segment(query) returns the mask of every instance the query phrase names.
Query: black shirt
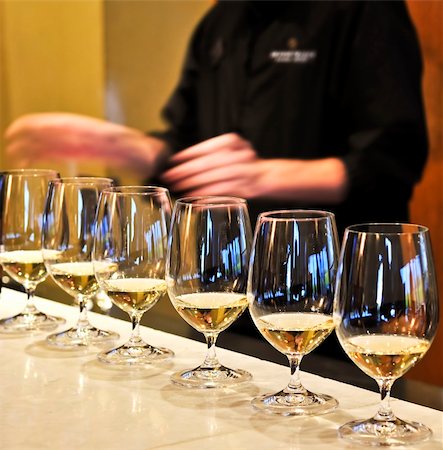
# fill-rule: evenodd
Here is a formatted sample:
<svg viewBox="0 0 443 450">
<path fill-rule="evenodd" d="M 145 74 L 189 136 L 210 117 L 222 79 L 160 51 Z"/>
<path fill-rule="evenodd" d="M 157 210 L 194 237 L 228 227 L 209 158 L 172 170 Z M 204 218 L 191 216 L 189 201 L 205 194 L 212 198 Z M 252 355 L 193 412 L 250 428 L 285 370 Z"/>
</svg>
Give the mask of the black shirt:
<svg viewBox="0 0 443 450">
<path fill-rule="evenodd" d="M 414 185 L 420 178 L 427 157 L 427 140 L 421 93 L 421 60 L 416 34 L 403 2 L 358 1 L 230 2 L 219 1 L 204 18 L 193 35 L 179 83 L 163 112 L 170 128 L 164 133 L 156 134 L 168 142 L 175 152 L 196 143 L 227 132 L 237 132 L 252 143 L 260 157 L 313 159 L 338 156 L 345 162 L 350 180 L 349 195 L 341 205 L 301 204 L 297 202 L 249 201 L 252 217 L 262 210 L 301 207 L 324 208 L 335 212 L 340 232 L 349 224 L 371 221 L 408 221 L 408 203 Z"/>
</svg>

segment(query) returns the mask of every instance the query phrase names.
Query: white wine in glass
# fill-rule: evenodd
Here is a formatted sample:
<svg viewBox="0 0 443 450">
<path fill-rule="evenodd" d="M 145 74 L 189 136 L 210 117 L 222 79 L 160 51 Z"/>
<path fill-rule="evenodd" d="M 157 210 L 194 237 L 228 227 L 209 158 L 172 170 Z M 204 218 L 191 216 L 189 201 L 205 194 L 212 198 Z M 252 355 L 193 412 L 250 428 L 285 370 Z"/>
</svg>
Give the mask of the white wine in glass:
<svg viewBox="0 0 443 450">
<path fill-rule="evenodd" d="M 58 286 L 76 299 L 80 309 L 80 314 L 76 324 L 67 330 L 47 336 L 47 344 L 61 348 L 81 348 L 92 345 L 106 345 L 111 341 L 119 338 L 118 334 L 111 331 L 99 329 L 90 323 L 87 316 L 87 302 L 98 292 L 99 288 L 94 272 L 94 268 L 91 258 L 93 246 L 95 221 L 97 206 L 100 194 L 104 188 L 111 187 L 113 182 L 110 178 L 90 177 L 66 177 L 51 182 L 44 216 L 43 249 L 43 258 L 48 271 Z M 108 265 L 104 265 L 101 270 L 113 270 Z"/>
<path fill-rule="evenodd" d="M 256 409 L 276 414 L 287 415 L 302 415 L 324 414 L 336 408 L 339 403 L 329 395 L 310 392 L 302 385 L 299 374 L 299 368 L 302 358 L 321 344 L 334 328 L 332 313 L 333 301 L 333 293 L 338 257 L 338 246 L 334 215 L 324 211 L 294 210 L 265 212 L 259 216 L 255 232 L 253 248 L 251 256 L 248 290 L 249 310 L 256 326 L 265 339 L 279 351 L 288 357 L 291 370 L 290 382 L 282 391 L 254 398 L 251 403 Z"/>
<path fill-rule="evenodd" d="M 166 292 L 166 283 L 164 279 L 152 278 L 137 278 L 127 278 L 103 280 L 102 283 L 103 289 L 111 299 L 114 304 L 124 311 L 131 315 L 134 313 L 143 313 L 150 309 Z"/>
<path fill-rule="evenodd" d="M 419 361 L 428 350 L 436 333 L 438 321 L 438 298 L 434 268 L 428 229 L 420 225 L 388 223 L 354 225 L 346 229 L 339 266 L 334 309 L 337 336 L 346 353 L 355 364 L 378 383 L 381 395 L 381 404 L 375 416 L 369 419 L 351 421 L 339 428 L 339 435 L 343 438 L 357 444 L 386 446 L 412 444 L 428 438 L 432 431 L 421 423 L 405 421 L 395 416 L 390 405 L 390 391 L 393 383 Z"/>
<path fill-rule="evenodd" d="M 249 215 L 245 200 L 232 197 L 193 197 L 178 200 L 174 207 L 170 236 L 166 274 L 170 299 L 174 307 L 184 320 L 198 331 L 204 334 L 208 347 L 208 351 L 204 362 L 197 368 L 189 369 L 173 374 L 171 378 L 173 382 L 187 387 L 212 388 L 231 386 L 251 379 L 251 375 L 244 370 L 228 368 L 219 363 L 215 350 L 216 340 L 219 334 L 233 323 L 247 307 L 246 288 L 251 237 Z"/>
<path fill-rule="evenodd" d="M 98 211 L 93 258 L 96 277 L 101 287 L 107 294 L 115 305 L 129 314 L 132 324 L 132 333 L 129 341 L 121 346 L 99 354 L 98 359 L 105 363 L 120 366 L 142 366 L 173 357 L 173 352 L 167 348 L 153 346 L 147 343 L 141 338 L 139 328 L 140 321 L 144 313 L 153 307 L 166 292 L 165 269 L 168 229 L 170 223 L 171 209 L 170 198 L 167 189 L 155 186 L 130 186 L 107 189 L 102 193 Z"/>
<path fill-rule="evenodd" d="M 33 300 L 35 290 L 38 284 L 48 276 L 43 260 L 41 245 L 43 214 L 50 180 L 58 178 L 57 172 L 52 170 L 24 169 L 22 170 L 12 170 L 3 174 L 3 196 L 2 233 L 0 251 L 0 262 L 8 275 L 25 288 L 28 298 L 25 308 L 21 313 L 12 317 L 0 320 L 0 331 L 6 333 L 17 333 L 37 331 L 52 331 L 59 325 L 65 323 L 64 319 L 47 315 L 37 310 Z"/>
<path fill-rule="evenodd" d="M 181 316 L 187 322 L 197 330 L 203 333 L 216 331 L 221 332 L 234 322 L 243 312 L 247 306 L 247 302 L 246 295 L 241 293 L 211 292 L 204 292 L 200 293 L 194 293 L 177 296 L 174 301 L 174 306 Z"/>
</svg>

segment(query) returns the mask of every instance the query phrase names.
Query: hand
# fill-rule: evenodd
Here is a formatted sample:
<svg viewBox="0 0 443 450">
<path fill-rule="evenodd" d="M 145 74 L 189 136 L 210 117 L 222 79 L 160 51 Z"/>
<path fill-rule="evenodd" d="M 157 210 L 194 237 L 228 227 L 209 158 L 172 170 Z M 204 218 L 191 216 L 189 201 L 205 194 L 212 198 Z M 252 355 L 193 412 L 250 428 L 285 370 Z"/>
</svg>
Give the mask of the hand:
<svg viewBox="0 0 443 450">
<path fill-rule="evenodd" d="M 188 196 L 209 195 L 231 195 L 246 198 L 252 198 L 260 195 L 263 188 L 260 179 L 264 160 L 259 159 L 251 144 L 236 133 L 227 133 L 207 140 L 186 149 L 174 155 L 170 161 L 174 167 L 162 174 L 161 179 L 174 191 L 183 193 Z"/>
<path fill-rule="evenodd" d="M 260 159 L 250 143 L 235 133 L 228 133 L 202 142 L 180 152 L 173 156 L 170 161 L 175 166 L 159 177 L 173 190 L 187 196 L 210 195 L 227 195 L 238 196 L 248 199 L 256 198 L 308 203 L 340 203 L 348 193 L 348 178 L 345 164 L 338 158 L 327 158 L 316 160 L 282 159 Z"/>
<path fill-rule="evenodd" d="M 83 161 L 98 160 L 104 162 L 107 166 L 124 167 L 134 170 L 145 176 L 149 175 L 155 165 L 154 161 L 158 155 L 165 147 L 164 143 L 158 139 L 146 137 L 143 133 L 127 127 L 98 119 L 69 113 L 42 113 L 22 116 L 11 124 L 5 134 L 6 144 L 6 156 L 12 160 L 16 166 L 25 167 L 36 161 L 57 161 L 72 160 Z"/>
</svg>

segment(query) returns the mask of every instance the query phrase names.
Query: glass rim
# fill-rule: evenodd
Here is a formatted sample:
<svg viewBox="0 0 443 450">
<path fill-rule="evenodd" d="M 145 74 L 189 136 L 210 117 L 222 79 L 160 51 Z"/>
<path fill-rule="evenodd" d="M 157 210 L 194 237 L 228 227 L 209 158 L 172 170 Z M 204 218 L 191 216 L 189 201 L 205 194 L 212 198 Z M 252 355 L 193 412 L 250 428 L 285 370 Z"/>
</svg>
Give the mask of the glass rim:
<svg viewBox="0 0 443 450">
<path fill-rule="evenodd" d="M 429 228 L 423 225 L 413 223 L 399 222 L 369 222 L 367 223 L 363 223 L 351 225 L 345 228 L 345 233 L 352 234 L 381 235 L 416 235 L 429 232 Z M 391 231 L 387 230 L 390 228 L 394 229 Z M 375 228 L 372 230 L 369 228 Z M 398 231 L 394 231 L 395 228 Z"/>
<path fill-rule="evenodd" d="M 324 210 L 310 209 L 284 209 L 280 210 L 273 210 L 264 212 L 259 214 L 258 219 L 259 222 L 271 221 L 280 222 L 294 222 L 317 221 L 328 219 L 335 219 L 335 214 L 329 211 Z M 286 215 L 288 217 L 283 217 Z"/>
<path fill-rule="evenodd" d="M 126 195 L 156 195 L 169 194 L 169 190 L 166 188 L 161 186 L 149 185 L 145 186 L 139 185 L 131 185 L 127 186 L 114 186 L 105 188 L 102 192 L 105 194 Z"/>
<path fill-rule="evenodd" d="M 58 178 L 57 177 L 59 173 L 56 169 L 6 169 L 8 170 L 1 171 L 1 175 L 5 176 L 6 175 L 22 175 L 35 176 L 45 174 L 51 175 L 55 175 L 54 178 Z"/>
<path fill-rule="evenodd" d="M 55 178 L 49 182 L 51 183 L 56 184 L 63 184 L 82 185 L 86 185 L 90 184 L 92 185 L 98 182 L 107 183 L 113 183 L 114 181 L 113 179 L 106 177 L 86 177 L 80 176 L 78 177 L 74 176 L 72 177 L 67 177 Z"/>
<path fill-rule="evenodd" d="M 247 203 L 246 199 L 240 197 L 230 196 L 192 196 L 186 197 L 178 198 L 175 203 L 181 205 L 191 206 L 210 207 L 231 206 L 246 205 Z"/>
</svg>

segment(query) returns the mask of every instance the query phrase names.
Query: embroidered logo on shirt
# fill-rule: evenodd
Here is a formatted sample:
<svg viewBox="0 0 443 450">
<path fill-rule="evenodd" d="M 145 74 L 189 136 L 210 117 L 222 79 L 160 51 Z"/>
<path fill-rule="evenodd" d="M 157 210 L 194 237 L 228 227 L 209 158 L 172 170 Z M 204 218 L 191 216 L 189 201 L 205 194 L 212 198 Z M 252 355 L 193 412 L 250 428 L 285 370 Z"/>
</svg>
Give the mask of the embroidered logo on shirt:
<svg viewBox="0 0 443 450">
<path fill-rule="evenodd" d="M 317 50 L 307 50 L 299 49 L 300 41 L 296 36 L 290 36 L 286 42 L 287 48 L 282 50 L 272 50 L 269 54 L 270 59 L 275 63 L 281 63 L 304 64 L 309 63 L 316 59 L 317 55 Z"/>
<path fill-rule="evenodd" d="M 306 64 L 312 62 L 316 59 L 317 55 L 317 50 L 274 50 L 270 52 L 269 56 L 272 61 L 276 63 Z"/>
</svg>

